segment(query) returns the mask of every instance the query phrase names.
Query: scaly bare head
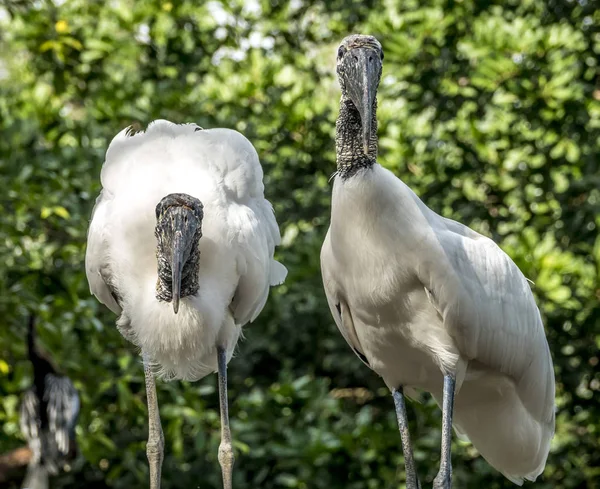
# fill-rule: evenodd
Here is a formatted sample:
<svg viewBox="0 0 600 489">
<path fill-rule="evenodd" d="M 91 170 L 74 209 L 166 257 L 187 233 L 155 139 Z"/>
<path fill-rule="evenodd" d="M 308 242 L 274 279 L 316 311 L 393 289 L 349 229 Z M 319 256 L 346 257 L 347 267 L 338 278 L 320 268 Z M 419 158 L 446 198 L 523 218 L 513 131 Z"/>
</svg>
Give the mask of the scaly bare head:
<svg viewBox="0 0 600 489">
<path fill-rule="evenodd" d="M 371 124 L 374 106 L 382 71 L 383 52 L 382 47 L 378 40 L 372 36 L 355 34 L 345 37 L 338 48 L 337 63 L 337 72 L 343 96 L 351 101 L 359 112 L 362 124 L 363 146 L 366 155 L 369 150 L 369 142 L 371 135 Z"/>
<path fill-rule="evenodd" d="M 201 230 L 203 215 L 203 205 L 198 199 L 189 195 L 180 193 L 166 195 L 156 207 L 156 216 L 157 222 L 155 230 L 157 241 L 157 252 L 159 281 L 157 289 L 157 298 L 168 302 L 172 301 L 174 312 L 178 312 L 180 298 L 195 294 L 198 289 L 198 263 L 199 257 L 198 242 L 202 235 Z"/>
</svg>

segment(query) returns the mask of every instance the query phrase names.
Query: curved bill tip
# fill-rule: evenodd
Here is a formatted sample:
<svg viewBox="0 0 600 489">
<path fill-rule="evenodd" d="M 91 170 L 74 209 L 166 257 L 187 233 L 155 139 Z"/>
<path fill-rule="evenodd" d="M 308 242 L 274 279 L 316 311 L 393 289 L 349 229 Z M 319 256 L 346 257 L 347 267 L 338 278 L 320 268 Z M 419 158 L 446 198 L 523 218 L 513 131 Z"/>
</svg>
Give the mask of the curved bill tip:
<svg viewBox="0 0 600 489">
<path fill-rule="evenodd" d="M 179 309 L 179 300 L 180 302 L 179 294 L 175 295 L 175 293 L 174 292 L 172 302 L 174 313 L 177 314 Z"/>
</svg>

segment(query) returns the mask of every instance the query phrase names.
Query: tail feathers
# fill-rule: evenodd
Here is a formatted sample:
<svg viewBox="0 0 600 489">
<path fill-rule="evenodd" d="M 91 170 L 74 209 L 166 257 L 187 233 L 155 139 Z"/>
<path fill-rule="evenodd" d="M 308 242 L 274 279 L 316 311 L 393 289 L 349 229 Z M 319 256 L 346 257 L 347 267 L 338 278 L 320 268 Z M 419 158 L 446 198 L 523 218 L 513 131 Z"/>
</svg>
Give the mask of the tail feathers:
<svg viewBox="0 0 600 489">
<path fill-rule="evenodd" d="M 460 393 L 455 397 L 454 412 L 454 428 L 461 438 L 468 438 L 483 457 L 515 485 L 522 485 L 524 480 L 534 481 L 544 470 L 554 429 L 554 417 L 549 422 L 537 419 L 526 407 L 521 400 L 514 382 L 502 376 L 487 376 L 471 381 L 465 381 Z M 441 395 L 436 395 L 436 399 L 440 405 Z"/>
<path fill-rule="evenodd" d="M 276 260 L 272 260 L 269 280 L 271 286 L 279 285 L 283 283 L 286 277 L 288 272 L 286 267 Z"/>
<path fill-rule="evenodd" d="M 462 442 L 466 442 L 470 443 L 471 441 L 466 433 L 462 431 L 460 427 L 455 424 L 453 426 L 456 435 L 458 439 Z M 440 408 L 441 410 L 441 405 Z"/>
<path fill-rule="evenodd" d="M 49 489 L 49 477 L 47 468 L 45 466 L 38 464 L 29 464 L 26 475 L 22 485 L 22 489 Z"/>
</svg>

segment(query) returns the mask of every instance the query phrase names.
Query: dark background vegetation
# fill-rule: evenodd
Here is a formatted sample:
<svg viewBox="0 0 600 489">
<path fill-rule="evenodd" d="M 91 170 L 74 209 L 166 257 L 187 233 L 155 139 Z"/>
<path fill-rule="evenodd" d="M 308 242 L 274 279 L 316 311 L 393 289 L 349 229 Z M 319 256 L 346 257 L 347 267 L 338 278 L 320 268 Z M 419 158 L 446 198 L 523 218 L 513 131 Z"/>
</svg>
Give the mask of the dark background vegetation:
<svg viewBox="0 0 600 489">
<path fill-rule="evenodd" d="M 557 431 L 545 473 L 532 488 L 600 488 L 600 282 L 600 173 L 598 164 L 600 149 L 600 13 L 594 0 L 515 0 L 494 2 L 470 0 L 384 1 L 358 0 L 310 1 L 76 0 L 6 1 L 0 6 L 0 455 L 25 444 L 18 430 L 18 402 L 33 379 L 24 344 L 27 311 L 39 316 L 40 342 L 81 392 L 82 410 L 77 435 L 81 452 L 70 472 L 53 481 L 52 488 L 147 488 L 146 413 L 141 360 L 114 328 L 115 318 L 89 294 L 83 263 L 87 224 L 99 185 L 99 172 L 109 139 L 129 124 L 141 129 L 156 117 L 239 129 L 255 144 L 265 169 L 266 195 L 274 204 L 284 241 L 277 255 L 290 270 L 286 284 L 274 290 L 262 315 L 249 327 L 230 368 L 230 406 L 236 455 L 235 488 L 383 489 L 403 487 L 403 465 L 392 401 L 381 381 L 355 358 L 331 320 L 320 282 L 319 251 L 328 224 L 331 175 L 335 168 L 333 135 L 339 95 L 334 66 L 337 43 L 350 32 L 373 33 L 384 44 L 385 60 L 380 95 L 380 162 L 401 177 L 438 213 L 461 221 L 497 240 L 533 282 L 554 358 L 557 383 Z M 217 451 L 220 430 L 215 375 L 196 383 L 158 383 L 159 399 L 166 440 L 163 488 L 221 488 Z M 409 406 L 419 468 L 425 486 L 430 486 L 439 462 L 440 412 L 427 395 Z M 468 443 L 454 441 L 454 475 L 456 488 L 507 488 L 513 486 L 487 464 Z"/>
</svg>

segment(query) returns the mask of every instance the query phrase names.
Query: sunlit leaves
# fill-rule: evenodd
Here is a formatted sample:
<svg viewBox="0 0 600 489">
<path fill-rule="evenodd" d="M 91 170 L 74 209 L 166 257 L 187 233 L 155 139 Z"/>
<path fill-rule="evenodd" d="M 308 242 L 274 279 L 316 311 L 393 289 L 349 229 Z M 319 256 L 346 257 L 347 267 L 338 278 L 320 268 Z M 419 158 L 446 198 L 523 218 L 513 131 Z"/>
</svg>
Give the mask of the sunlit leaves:
<svg viewBox="0 0 600 489">
<path fill-rule="evenodd" d="M 237 459 L 235 471 L 236 488 L 394 488 L 403 477 L 401 450 L 391 400 L 381 381 L 356 359 L 334 327 L 320 283 L 319 251 L 328 222 L 331 173 L 335 170 L 333 138 L 339 91 L 335 75 L 335 47 L 350 32 L 371 32 L 380 38 L 386 53 L 379 99 L 380 162 L 405 180 L 433 209 L 496 239 L 530 279 L 546 324 L 558 379 L 557 433 L 546 474 L 536 487 L 565 489 L 592 485 L 597 477 L 600 380 L 598 376 L 600 239 L 600 174 L 598 152 L 600 125 L 600 92 L 596 84 L 600 38 L 590 28 L 600 20 L 592 2 L 516 0 L 490 6 L 486 2 L 431 0 L 306 2 L 302 0 L 181 2 L 160 0 L 95 2 L 71 0 L 0 8 L 0 179 L 2 183 L 0 239 L 0 306 L 5 322 L 0 335 L 0 447 L 12 448 L 21 444 L 16 410 L 21 391 L 31 384 L 31 371 L 25 359 L 24 326 L 29 310 L 39 314 L 41 341 L 82 393 L 82 414 L 77 432 L 82 456 L 71 473 L 57 480 L 54 487 L 142 487 L 148 478 L 145 445 L 147 427 L 143 379 L 139 357 L 114 328 L 114 317 L 89 294 L 82 263 L 87 225 L 99 184 L 99 171 L 109 139 L 129 124 L 138 129 L 157 117 L 239 129 L 255 144 L 265 171 L 266 194 L 274 205 L 284 240 L 277 256 L 290 268 L 287 284 L 274 290 L 260 319 L 248 327 L 230 368 L 230 407 Z M 199 383 L 158 383 L 167 446 L 163 487 L 221 487 L 217 456 L 219 425 L 216 380 L 213 375 Z M 430 398 L 422 405 L 410 406 L 417 457 L 426 486 L 436 474 L 439 449 L 439 411 Z M 456 487 L 512 487 L 465 443 L 456 443 L 453 461 Z M 359 387 L 366 391 L 360 396 L 338 397 Z"/>
</svg>

